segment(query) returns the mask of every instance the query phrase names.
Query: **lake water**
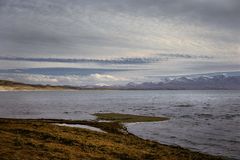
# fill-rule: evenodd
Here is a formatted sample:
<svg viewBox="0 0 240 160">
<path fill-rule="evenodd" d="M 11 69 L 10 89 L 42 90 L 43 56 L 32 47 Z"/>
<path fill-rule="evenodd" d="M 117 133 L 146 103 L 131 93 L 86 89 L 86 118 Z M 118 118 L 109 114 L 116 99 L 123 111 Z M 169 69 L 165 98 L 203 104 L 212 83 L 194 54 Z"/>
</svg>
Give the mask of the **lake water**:
<svg viewBox="0 0 240 160">
<path fill-rule="evenodd" d="M 0 117 L 17 118 L 50 118 L 73 119 L 94 119 L 95 117 L 91 115 L 92 113 L 103 112 L 113 112 L 135 114 L 157 116 L 165 116 L 170 118 L 170 120 L 162 122 L 134 123 L 126 125 L 129 131 L 141 137 L 157 141 L 164 144 L 178 145 L 193 150 L 216 155 L 221 155 L 235 159 L 240 159 L 240 91 L 62 91 L 46 92 L 0 92 Z"/>
</svg>

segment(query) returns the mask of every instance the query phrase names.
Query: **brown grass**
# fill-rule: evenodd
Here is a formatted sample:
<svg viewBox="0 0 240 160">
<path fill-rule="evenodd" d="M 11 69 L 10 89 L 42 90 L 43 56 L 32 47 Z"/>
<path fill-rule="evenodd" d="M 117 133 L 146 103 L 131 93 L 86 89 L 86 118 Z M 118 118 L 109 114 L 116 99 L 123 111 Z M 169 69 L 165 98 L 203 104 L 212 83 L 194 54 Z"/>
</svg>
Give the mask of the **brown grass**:
<svg viewBox="0 0 240 160">
<path fill-rule="evenodd" d="M 178 147 L 164 145 L 151 141 L 142 139 L 126 132 L 126 128 L 122 128 L 122 125 L 116 122 L 76 121 L 54 120 L 28 120 L 6 119 L 0 119 L 0 158 L 3 160 L 13 160 L 32 159 L 36 160 L 39 159 L 43 160 L 52 159 L 50 160 L 59 159 L 71 159 L 75 160 L 84 159 L 122 159 L 126 160 L 139 159 L 148 159 L 171 160 L 217 160 L 222 158 L 203 154 Z M 109 133 L 104 133 L 96 132 L 85 129 L 58 126 L 51 123 L 72 123 L 85 124 L 101 128 L 103 130 Z"/>
<path fill-rule="evenodd" d="M 37 85 L 27 84 L 16 82 L 4 80 L 0 80 L 0 92 L 1 90 L 6 91 L 39 91 L 44 90 L 42 91 L 57 90 L 74 90 L 77 88 L 65 86 L 58 86 L 42 85 Z"/>
</svg>

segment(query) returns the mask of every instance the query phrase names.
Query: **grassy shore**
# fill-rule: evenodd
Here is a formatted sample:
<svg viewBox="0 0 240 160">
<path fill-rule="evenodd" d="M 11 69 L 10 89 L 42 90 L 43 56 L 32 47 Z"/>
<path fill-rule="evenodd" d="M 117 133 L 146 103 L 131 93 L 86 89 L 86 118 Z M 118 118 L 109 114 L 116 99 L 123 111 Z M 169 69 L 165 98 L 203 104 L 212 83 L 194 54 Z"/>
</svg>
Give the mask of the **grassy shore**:
<svg viewBox="0 0 240 160">
<path fill-rule="evenodd" d="M 129 115 L 125 115 L 110 113 L 112 114 L 95 114 L 98 116 L 98 120 L 110 120 L 113 122 L 85 121 L 59 120 L 45 119 L 32 120 L 30 119 L 0 119 L 0 156 L 2 160 L 43 159 L 77 159 L 75 160 L 84 159 L 122 159 L 126 160 L 139 159 L 178 160 L 220 160 L 222 158 L 191 151 L 190 150 L 179 147 L 163 145 L 152 141 L 142 139 L 132 134 L 127 132 L 126 128 L 122 125 L 122 122 L 136 122 L 137 120 L 142 121 L 153 121 L 152 117 Z M 77 124 L 87 125 L 99 128 L 108 133 L 97 132 L 85 129 L 61 126 L 56 125 L 56 123 Z M 155 121 L 165 120 L 164 118 L 158 117 Z"/>
<path fill-rule="evenodd" d="M 99 120 L 103 120 L 122 123 L 140 122 L 148 122 L 161 121 L 168 120 L 168 118 L 164 117 L 159 117 L 145 116 L 135 115 L 127 114 L 111 113 L 97 113 L 93 115 L 97 116 L 98 121 Z"/>
<path fill-rule="evenodd" d="M 4 80 L 0 80 L 0 91 L 48 91 L 55 90 L 53 91 L 58 90 L 76 90 L 76 88 L 64 86 L 58 86 L 42 85 L 35 85 L 27 84 L 16 82 Z"/>
</svg>

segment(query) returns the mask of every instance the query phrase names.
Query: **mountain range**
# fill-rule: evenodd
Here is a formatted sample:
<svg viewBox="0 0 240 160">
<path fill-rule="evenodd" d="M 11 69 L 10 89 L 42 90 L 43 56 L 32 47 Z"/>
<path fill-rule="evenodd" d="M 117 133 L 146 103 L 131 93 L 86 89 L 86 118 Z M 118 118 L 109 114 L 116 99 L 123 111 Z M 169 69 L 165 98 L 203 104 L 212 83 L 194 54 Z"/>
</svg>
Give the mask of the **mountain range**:
<svg viewBox="0 0 240 160">
<path fill-rule="evenodd" d="M 2 86 L 3 90 L 21 90 L 22 87 L 25 90 L 39 90 L 37 89 L 46 90 L 44 89 L 52 90 L 59 89 L 63 90 L 65 89 L 69 90 L 69 89 L 73 90 L 90 89 L 98 89 L 121 90 L 240 90 L 240 71 L 236 72 L 223 72 L 203 74 L 188 75 L 176 76 L 169 76 L 165 77 L 161 76 L 157 77 L 159 80 L 159 82 L 149 82 L 139 83 L 131 82 L 125 85 L 119 85 L 101 86 L 97 85 L 75 86 L 59 86 L 41 85 L 37 85 L 27 84 L 15 82 L 0 80 L 0 90 Z"/>
<path fill-rule="evenodd" d="M 177 76 L 163 77 L 159 76 L 159 82 L 151 82 L 137 83 L 131 82 L 124 86 L 115 86 L 115 88 L 122 89 L 129 89 L 158 90 L 206 90 L 210 89 L 215 90 L 239 90 L 240 88 L 240 72 L 220 72 L 216 73 L 201 74 L 189 75 Z M 113 86 L 110 87 L 113 88 Z"/>
<path fill-rule="evenodd" d="M 150 82 L 140 83 L 142 84 L 129 83 L 124 87 L 122 88 L 131 89 L 144 89 L 169 90 L 204 90 L 211 89 L 215 90 L 226 89 L 234 89 L 232 90 L 238 89 L 236 90 L 240 89 L 240 76 L 238 77 L 231 77 L 219 76 L 215 76 L 210 78 L 206 77 L 202 77 L 191 79 L 184 77 L 179 78 L 172 80 L 168 80 L 170 81 L 156 83 Z"/>
</svg>

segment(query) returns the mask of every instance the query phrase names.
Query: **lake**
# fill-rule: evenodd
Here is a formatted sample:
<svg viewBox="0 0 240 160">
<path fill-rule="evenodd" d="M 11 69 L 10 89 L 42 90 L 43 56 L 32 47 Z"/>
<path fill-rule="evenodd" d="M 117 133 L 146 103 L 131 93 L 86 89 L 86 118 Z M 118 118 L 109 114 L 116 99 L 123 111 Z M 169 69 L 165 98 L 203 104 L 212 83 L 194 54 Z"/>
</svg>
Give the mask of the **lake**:
<svg viewBox="0 0 240 160">
<path fill-rule="evenodd" d="M 52 91 L 4 92 L 0 92 L 0 117 L 5 118 L 46 118 L 69 119 L 94 119 L 93 113 L 102 112 L 112 112 L 134 114 L 156 116 L 165 116 L 170 118 L 170 120 L 161 122 L 133 123 L 126 125 L 129 131 L 143 138 L 157 141 L 163 144 L 177 145 L 194 150 L 215 155 L 221 155 L 235 159 L 240 159 L 240 91 L 210 91 L 206 90 L 202 91 L 139 91 L 95 90 L 85 90 L 81 91 Z"/>
</svg>

